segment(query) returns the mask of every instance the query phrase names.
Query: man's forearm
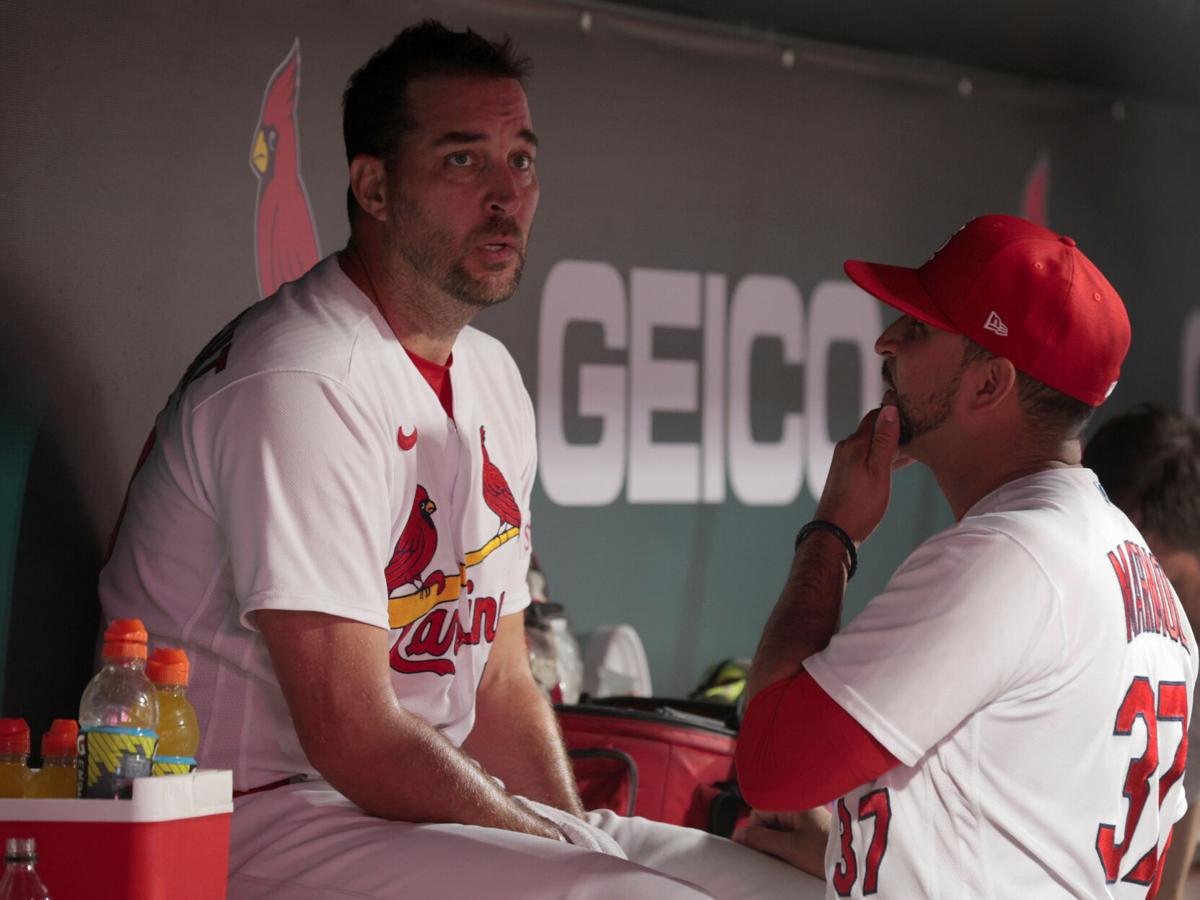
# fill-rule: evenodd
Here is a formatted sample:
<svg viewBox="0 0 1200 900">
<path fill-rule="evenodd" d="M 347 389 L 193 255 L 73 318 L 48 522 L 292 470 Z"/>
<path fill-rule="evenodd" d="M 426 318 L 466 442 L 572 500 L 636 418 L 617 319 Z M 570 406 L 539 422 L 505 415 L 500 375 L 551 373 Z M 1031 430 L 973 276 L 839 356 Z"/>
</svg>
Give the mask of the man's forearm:
<svg viewBox="0 0 1200 900">
<path fill-rule="evenodd" d="M 526 811 L 470 759 L 427 722 L 400 706 L 387 667 L 388 632 L 383 629 L 318 612 L 263 609 L 254 616 L 266 642 L 301 745 L 310 762 L 332 786 L 370 815 L 404 821 L 473 824 L 556 838 L 559 831 L 543 819 Z"/>
<path fill-rule="evenodd" d="M 510 684 L 499 684 L 477 694 L 476 724 L 464 744 L 464 750 L 481 763 L 487 771 L 502 780 L 508 790 L 577 815 L 583 811 L 578 795 L 572 770 L 552 706 L 530 678 L 516 679 Z"/>
<path fill-rule="evenodd" d="M 850 561 L 842 541 L 825 530 L 811 532 L 796 551 L 786 585 L 765 628 L 747 681 L 747 701 L 771 683 L 798 673 L 804 660 L 825 647 L 839 627 L 842 600 Z M 837 444 L 814 518 L 837 525 L 857 546 L 864 542 L 878 525 L 890 500 L 892 471 L 910 461 L 898 453 L 900 433 L 899 412 L 895 405 L 886 404 L 864 416 L 854 433 Z"/>
<path fill-rule="evenodd" d="M 327 759 L 307 748 L 312 763 L 331 785 L 366 812 L 382 818 L 418 822 L 444 822 L 487 826 L 555 839 L 559 837 L 556 827 L 527 811 L 504 792 L 486 772 L 423 720 L 399 709 L 397 721 L 382 725 L 369 741 L 339 740 Z"/>
<path fill-rule="evenodd" d="M 786 584 L 766 625 L 752 664 L 747 683 L 746 697 L 749 701 L 760 691 L 778 680 L 797 675 L 805 659 L 824 648 L 838 629 L 846 580 L 847 557 L 845 548 L 837 537 L 825 531 L 814 531 L 807 536 L 796 551 Z"/>
</svg>

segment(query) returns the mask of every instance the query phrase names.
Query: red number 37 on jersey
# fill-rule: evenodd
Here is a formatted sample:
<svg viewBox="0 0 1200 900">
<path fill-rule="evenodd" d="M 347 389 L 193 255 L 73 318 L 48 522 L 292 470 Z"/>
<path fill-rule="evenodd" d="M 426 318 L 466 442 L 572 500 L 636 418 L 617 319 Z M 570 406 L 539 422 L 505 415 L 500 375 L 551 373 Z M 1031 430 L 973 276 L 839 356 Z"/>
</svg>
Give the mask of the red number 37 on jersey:
<svg viewBox="0 0 1200 900">
<path fill-rule="evenodd" d="M 1131 736 L 1137 718 L 1144 722 L 1147 738 L 1145 753 L 1130 761 L 1122 793 L 1128 802 L 1121 843 L 1116 842 L 1116 824 L 1100 823 L 1095 845 L 1108 883 L 1122 881 L 1149 886 L 1156 878 L 1159 863 L 1157 831 L 1154 836 L 1156 842 L 1130 866 L 1125 858 L 1150 798 L 1152 787 L 1157 780 L 1156 813 L 1171 788 L 1183 776 L 1187 750 L 1187 692 L 1185 683 L 1165 681 L 1159 683 L 1156 690 L 1147 677 L 1138 676 L 1133 679 L 1117 714 L 1113 733 L 1117 736 Z M 1168 768 L 1159 776 L 1160 753 L 1159 728 L 1160 723 L 1171 723 L 1171 733 L 1164 733 L 1164 739 L 1172 744 L 1177 726 L 1179 738 Z"/>
</svg>

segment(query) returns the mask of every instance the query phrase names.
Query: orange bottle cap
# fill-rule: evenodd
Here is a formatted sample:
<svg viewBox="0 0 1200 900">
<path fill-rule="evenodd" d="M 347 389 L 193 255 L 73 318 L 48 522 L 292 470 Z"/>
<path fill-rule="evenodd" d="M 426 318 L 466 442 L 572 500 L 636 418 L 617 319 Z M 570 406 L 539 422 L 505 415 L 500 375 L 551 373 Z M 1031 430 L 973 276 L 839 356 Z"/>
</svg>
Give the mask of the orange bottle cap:
<svg viewBox="0 0 1200 900">
<path fill-rule="evenodd" d="M 189 676 L 189 663 L 188 658 L 184 650 L 176 648 L 160 648 L 156 649 L 149 659 L 146 668 L 146 674 L 155 685 L 187 685 Z"/>
<path fill-rule="evenodd" d="M 54 719 L 50 729 L 43 736 L 41 746 L 41 753 L 43 758 L 50 756 L 75 756 L 77 751 L 78 725 L 75 720 L 61 719 Z"/>
<path fill-rule="evenodd" d="M 30 750 L 30 733 L 28 725 L 24 719 L 18 718 L 1 718 L 0 723 L 0 754 L 28 754 Z"/>
<path fill-rule="evenodd" d="M 147 655 L 148 632 L 140 619 L 114 620 L 105 631 L 102 658 L 125 658 L 146 659 Z"/>
</svg>

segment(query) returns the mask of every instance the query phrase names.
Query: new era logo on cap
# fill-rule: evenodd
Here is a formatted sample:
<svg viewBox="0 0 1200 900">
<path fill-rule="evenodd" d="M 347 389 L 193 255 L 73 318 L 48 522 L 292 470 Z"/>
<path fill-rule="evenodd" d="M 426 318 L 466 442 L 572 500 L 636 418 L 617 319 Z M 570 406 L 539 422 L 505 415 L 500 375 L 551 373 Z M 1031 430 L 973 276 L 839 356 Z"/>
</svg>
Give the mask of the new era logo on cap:
<svg viewBox="0 0 1200 900">
<path fill-rule="evenodd" d="M 990 313 L 984 325 L 984 329 L 992 332 L 1002 337 L 1007 336 L 1009 332 L 1008 328 L 998 314 L 993 309 Z"/>
</svg>

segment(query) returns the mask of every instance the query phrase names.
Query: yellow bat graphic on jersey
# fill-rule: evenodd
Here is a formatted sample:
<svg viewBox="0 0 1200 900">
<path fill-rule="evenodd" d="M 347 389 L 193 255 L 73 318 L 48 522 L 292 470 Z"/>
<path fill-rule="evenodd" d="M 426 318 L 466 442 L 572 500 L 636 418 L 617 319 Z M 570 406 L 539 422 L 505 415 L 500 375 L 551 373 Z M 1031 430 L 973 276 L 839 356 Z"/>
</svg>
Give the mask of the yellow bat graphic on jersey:
<svg viewBox="0 0 1200 900">
<path fill-rule="evenodd" d="M 467 553 L 465 560 L 459 567 L 459 574 L 445 578 L 444 584 L 430 585 L 411 593 L 389 599 L 389 628 L 394 629 L 402 628 L 420 618 L 439 604 L 455 601 L 459 598 L 468 570 L 478 565 L 499 547 L 518 536 L 520 532 L 519 527 L 513 526 L 497 535 L 477 550 Z"/>
</svg>

